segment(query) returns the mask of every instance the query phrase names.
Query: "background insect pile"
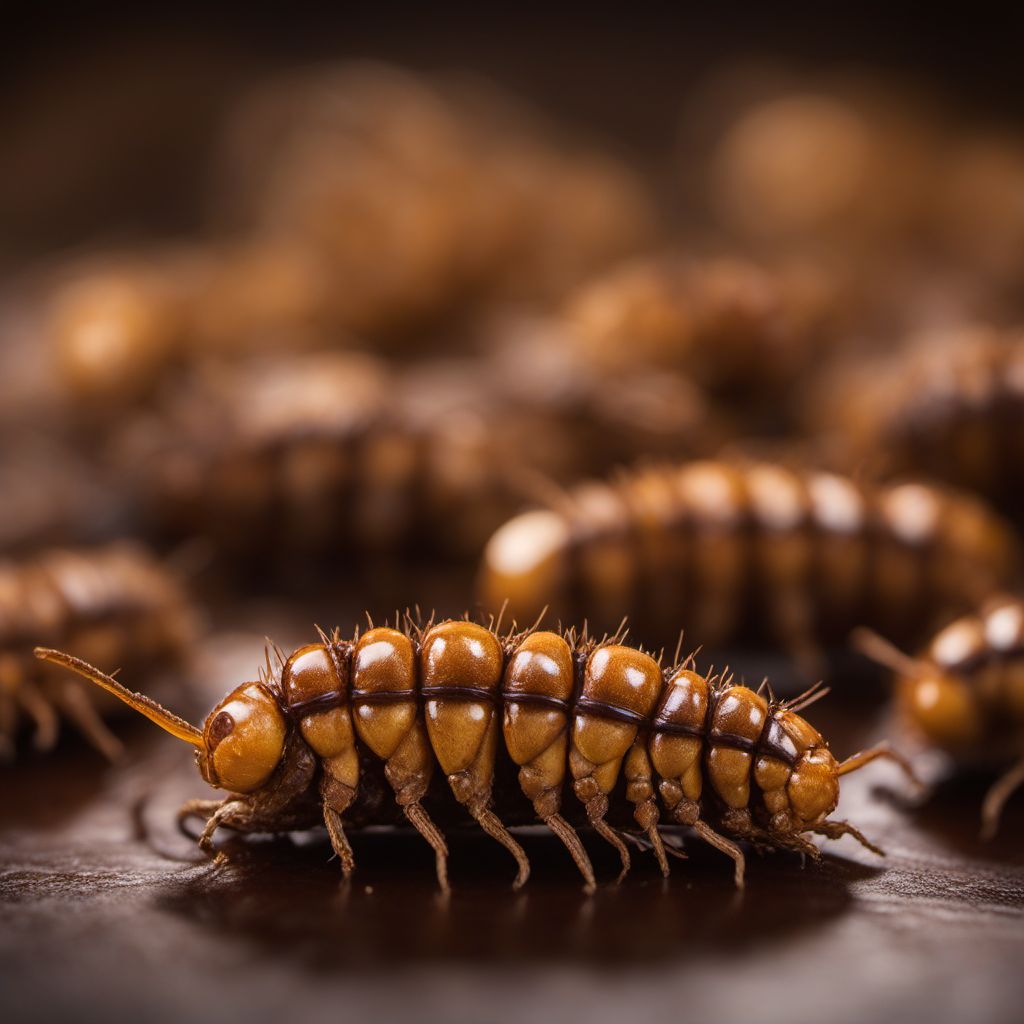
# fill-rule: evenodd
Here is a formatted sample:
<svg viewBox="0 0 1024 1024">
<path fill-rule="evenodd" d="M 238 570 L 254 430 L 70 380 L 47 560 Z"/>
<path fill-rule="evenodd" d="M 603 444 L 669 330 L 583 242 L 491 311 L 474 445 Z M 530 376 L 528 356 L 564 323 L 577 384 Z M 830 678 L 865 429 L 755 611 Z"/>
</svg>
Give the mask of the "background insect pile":
<svg viewBox="0 0 1024 1024">
<path fill-rule="evenodd" d="M 201 161 L 188 230 L 96 230 L 10 267 L 2 297 L 0 512 L 0 740 L 8 757 L 28 746 L 24 723 L 35 722 L 37 746 L 52 747 L 60 711 L 111 756 L 117 743 L 77 684 L 29 662 L 32 645 L 59 646 L 107 668 L 131 668 L 133 687 L 152 692 L 160 680 L 200 706 L 221 695 L 196 689 L 197 664 L 241 623 L 259 636 L 287 618 L 352 628 L 355 596 L 375 616 L 418 605 L 444 616 L 497 616 L 615 632 L 624 616 L 647 649 L 673 648 L 681 628 L 709 666 L 738 657 L 753 680 L 784 664 L 780 688 L 872 672 L 848 641 L 857 626 L 877 631 L 860 645 L 899 670 L 910 695 L 901 705 L 924 739 L 964 760 L 998 732 L 996 768 L 1014 763 L 1024 735 L 1020 627 L 1011 594 L 1020 583 L 1024 420 L 1024 137 L 1010 125 L 979 125 L 936 93 L 869 73 L 806 74 L 741 65 L 720 69 L 677 99 L 651 147 L 593 135 L 478 77 L 354 60 L 267 76 L 224 109 Z M 967 654 L 931 638 L 960 615 L 974 630 Z"/>
</svg>

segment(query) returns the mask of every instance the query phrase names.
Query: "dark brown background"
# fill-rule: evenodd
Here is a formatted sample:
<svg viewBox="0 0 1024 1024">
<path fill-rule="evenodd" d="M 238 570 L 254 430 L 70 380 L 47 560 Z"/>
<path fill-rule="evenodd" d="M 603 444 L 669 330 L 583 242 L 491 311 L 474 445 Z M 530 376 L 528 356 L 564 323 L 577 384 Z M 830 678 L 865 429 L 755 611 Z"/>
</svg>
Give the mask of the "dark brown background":
<svg viewBox="0 0 1024 1024">
<path fill-rule="evenodd" d="M 140 724 L 130 731 L 130 763 L 109 769 L 73 738 L 52 758 L 29 757 L 0 770 L 0 1015 L 5 1020 L 284 1020 L 413 1019 L 468 1022 L 553 1017 L 601 1022 L 691 1019 L 709 1021 L 1019 1021 L 1024 989 L 1024 811 L 1018 798 L 996 843 L 984 846 L 975 839 L 984 778 L 943 785 L 920 809 L 901 806 L 901 781 L 882 764 L 845 784 L 841 811 L 887 847 L 885 862 L 844 839 L 815 867 L 785 856 L 752 861 L 746 894 L 735 894 L 723 859 L 691 842 L 691 858 L 664 884 L 645 857 L 628 883 L 585 899 L 562 848 L 540 833 L 525 837 L 536 873 L 525 893 L 510 891 L 511 863 L 496 845 L 470 831 L 454 839 L 450 904 L 436 897 L 428 851 L 411 835 L 367 834 L 353 839 L 361 871 L 347 892 L 322 838 L 237 844 L 235 866 L 214 873 L 170 824 L 178 800 L 202 791 L 186 751 Z M 647 160 L 662 155 L 685 89 L 723 59 L 765 54 L 816 67 L 861 60 L 923 76 L 977 116 L 1016 116 L 1024 96 L 1018 28 L 974 5 L 965 14 L 752 10 L 729 5 L 686 17 L 667 8 L 515 16 L 466 8 L 446 15 L 384 4 L 371 12 L 290 7 L 287 16 L 228 7 L 205 13 L 32 8 L 5 14 L 0 176 L 0 272 L 16 277 L 31 261 L 98 237 L 112 240 L 190 229 L 201 221 L 210 142 L 222 111 L 247 84 L 289 63 L 349 55 L 394 58 L 418 67 L 478 69 Z M 284 644 L 307 638 L 303 627 L 325 609 L 263 606 L 228 613 L 206 650 L 195 714 L 256 667 L 266 632 Z M 812 711 L 842 756 L 884 731 L 879 710 L 847 691 Z M 341 585 L 328 618 L 348 627 L 362 596 Z M 614 875 L 613 859 L 591 842 L 602 877 Z M 454 582 L 445 576 L 433 589 L 450 593 Z"/>
<path fill-rule="evenodd" d="M 98 5 L 7 5 L 0 44 L 0 137 L 3 141 L 0 180 L 0 268 L 17 266 L 28 256 L 93 239 L 190 229 L 201 217 L 211 140 L 224 111 L 246 86 L 276 70 L 299 64 L 354 56 L 396 61 L 417 69 L 477 71 L 530 98 L 561 119 L 591 128 L 613 143 L 649 159 L 665 156 L 685 92 L 721 65 L 752 61 L 777 62 L 808 71 L 866 66 L 925 82 L 977 119 L 1019 115 L 1024 107 L 1024 68 L 1018 54 L 1024 15 L 1010 6 L 981 3 L 953 11 L 934 5 L 924 13 L 914 5 L 724 4 L 565 5 L 458 4 L 422 6 L 385 0 L 371 5 L 290 3 L 287 10 L 250 4 Z"/>
</svg>

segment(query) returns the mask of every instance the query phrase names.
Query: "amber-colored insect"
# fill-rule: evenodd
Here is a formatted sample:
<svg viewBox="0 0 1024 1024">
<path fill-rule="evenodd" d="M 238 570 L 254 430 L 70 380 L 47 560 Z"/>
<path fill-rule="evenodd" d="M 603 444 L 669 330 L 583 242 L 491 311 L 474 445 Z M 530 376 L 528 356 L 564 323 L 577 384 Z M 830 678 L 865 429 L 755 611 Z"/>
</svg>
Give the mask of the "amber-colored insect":
<svg viewBox="0 0 1024 1024">
<path fill-rule="evenodd" d="M 812 420 L 816 430 L 832 430 L 844 464 L 867 469 L 879 477 L 914 474 L 946 482 L 982 495 L 1017 520 L 1024 518 L 1024 502 L 1018 482 L 1024 456 L 1024 335 L 981 325 L 966 325 L 942 332 L 932 332 L 915 339 L 909 348 L 880 363 L 869 363 L 851 373 L 849 367 L 819 394 Z"/>
<path fill-rule="evenodd" d="M 170 573 L 141 548 L 123 543 L 96 549 L 54 549 L 20 563 L 0 563 L 0 753 L 12 753 L 21 717 L 26 714 L 35 725 L 35 747 L 46 751 L 55 745 L 59 729 L 58 711 L 67 716 L 96 748 L 112 760 L 121 752 L 121 744 L 108 728 L 84 686 L 40 665 L 29 656 L 33 645 L 43 643 L 67 645 L 96 660 L 111 661 L 137 668 L 181 656 L 192 634 L 193 618 L 181 589 Z"/>
<path fill-rule="evenodd" d="M 866 654 L 897 672 L 897 700 L 904 719 L 927 743 L 950 754 L 957 763 L 1012 766 L 990 788 L 982 807 L 982 834 L 986 839 L 995 835 L 1005 802 L 1024 782 L 1024 601 L 1017 597 L 1004 595 L 993 598 L 977 611 L 957 619 L 937 633 L 919 657 L 911 658 L 876 634 L 861 630 L 855 639 Z"/>
<path fill-rule="evenodd" d="M 605 629 L 627 616 L 644 625 L 648 642 L 665 643 L 667 614 L 713 647 L 741 634 L 747 643 L 767 639 L 812 666 L 825 642 L 845 639 L 855 625 L 874 625 L 900 637 L 923 636 L 941 617 L 960 613 L 1013 582 L 1021 560 L 1017 542 L 1009 528 L 985 506 L 965 495 L 917 483 L 871 487 L 836 474 L 795 470 L 773 463 L 693 462 L 679 466 L 636 471 L 617 481 L 585 484 L 570 492 L 557 507 L 524 513 L 499 529 L 486 547 L 481 576 L 483 607 L 497 608 L 507 601 L 512 615 L 523 620 L 547 607 L 564 621 L 585 617 Z"/>
<path fill-rule="evenodd" d="M 320 352 L 244 361 L 203 374 L 137 430 L 118 458 L 149 519 L 172 536 L 207 536 L 228 552 L 280 551 L 289 554 L 358 548 L 363 553 L 388 554 L 404 549 L 475 557 L 495 528 L 537 496 L 537 480 L 579 478 L 601 465 L 595 452 L 607 457 L 622 451 L 629 438 L 648 440 L 658 432 L 643 420 L 643 394 L 635 393 L 632 408 L 611 408 L 598 386 L 540 400 L 503 388 L 495 368 L 464 359 L 400 373 L 372 356 L 354 353 Z M 691 452 L 705 432 L 702 421 L 676 417 L 661 442 Z M 700 409 L 693 388 L 670 393 Z M 619 446 L 594 442 L 614 429 Z"/>
<path fill-rule="evenodd" d="M 159 385 L 175 374 L 210 357 L 226 358 L 262 351 L 307 349 L 327 331 L 321 308 L 327 287 L 324 269 L 293 244 L 262 240 L 227 245 L 204 242 L 97 256 L 67 273 L 53 289 L 48 317 L 41 329 L 51 344 L 57 380 L 74 401 L 95 414 L 119 414 L 128 405 L 150 397 Z M 334 328 L 331 341 L 347 340 Z"/>
<path fill-rule="evenodd" d="M 359 62 L 286 78 L 249 95 L 226 128 L 222 191 L 212 202 L 222 221 L 234 221 L 235 233 L 94 259 L 53 289 L 51 316 L 42 329 L 51 342 L 57 374 L 67 391 L 92 412 L 113 412 L 150 395 L 175 371 L 210 357 L 320 345 L 350 347 L 357 338 L 419 352 L 424 329 L 463 315 L 479 298 L 509 295 L 544 302 L 608 263 L 636 251 L 653 234 L 654 214 L 643 184 L 630 168 L 591 147 L 568 144 L 488 88 L 455 92 L 397 68 Z M 435 348 L 448 347 L 463 332 L 445 329 L 431 338 Z"/>
<path fill-rule="evenodd" d="M 821 356 L 822 348 L 834 341 L 843 316 L 834 280 L 815 266 L 770 267 L 739 258 L 692 259 L 669 253 L 630 261 L 581 286 L 569 296 L 564 309 L 563 326 L 567 344 L 579 352 L 583 360 L 615 373 L 639 364 L 683 371 L 705 388 L 755 400 L 793 381 Z"/>
<path fill-rule="evenodd" d="M 352 353 L 318 352 L 287 358 L 251 360 L 202 375 L 152 422 L 142 424 L 118 457 L 148 519 L 171 536 L 206 536 L 227 552 L 247 555 L 270 548 L 290 554 L 357 548 L 364 552 L 387 553 L 415 546 L 464 554 L 478 551 L 494 527 L 525 502 L 523 479 L 565 472 L 574 454 L 557 443 L 543 445 L 544 426 L 503 406 L 487 410 L 460 397 L 459 383 L 468 395 L 476 394 L 463 375 L 434 374 L 424 392 L 373 357 Z"/>
<path fill-rule="evenodd" d="M 365 335 L 378 336 L 482 295 L 510 294 L 533 299 L 560 295 L 584 276 L 641 247 L 654 235 L 657 216 L 643 181 L 630 167 L 559 128 L 554 130 L 524 104 L 491 84 L 445 81 L 383 64 L 355 60 L 278 79 L 246 96 L 231 121 L 224 155 L 222 207 L 234 210 L 252 234 L 295 240 L 330 270 L 328 299 L 335 323 Z"/>
<path fill-rule="evenodd" d="M 310 826 L 322 818 L 346 875 L 355 864 L 342 824 L 386 824 L 396 820 L 379 776 L 386 778 L 405 817 L 433 847 L 440 886 L 447 887 L 446 842 L 424 804 L 436 763 L 459 804 L 517 859 L 517 887 L 529 877 L 528 857 L 492 807 L 496 769 L 506 757 L 519 768 L 519 784 L 534 813 L 564 842 L 591 890 L 596 882 L 590 861 L 575 829 L 562 813 L 562 790 L 568 782 L 590 825 L 619 851 L 623 877 L 630 867 L 629 850 L 605 818 L 621 775 L 635 817 L 667 876 L 669 863 L 658 825 L 663 808 L 674 825 L 686 826 L 734 860 L 736 885 L 743 885 L 744 856 L 735 839 L 817 855 L 808 832 L 836 838 L 847 833 L 877 851 L 850 823 L 828 819 L 838 802 L 840 777 L 881 756 L 904 762 L 884 745 L 837 762 L 823 737 L 797 713 L 823 691 L 786 705 L 725 679 L 700 675 L 689 659 L 666 671 L 654 658 L 613 638 L 596 644 L 581 636 L 530 630 L 505 636 L 470 621 L 446 621 L 420 629 L 373 628 L 351 641 L 320 633 L 320 642 L 300 648 L 255 682 L 242 684 L 212 710 L 201 731 L 71 655 L 39 648 L 36 656 L 80 673 L 194 747 L 203 779 L 230 794 L 223 801 L 191 800 L 180 813 L 206 818 L 199 846 L 212 854 L 214 832 L 222 825 L 242 831 L 277 831 Z"/>
</svg>

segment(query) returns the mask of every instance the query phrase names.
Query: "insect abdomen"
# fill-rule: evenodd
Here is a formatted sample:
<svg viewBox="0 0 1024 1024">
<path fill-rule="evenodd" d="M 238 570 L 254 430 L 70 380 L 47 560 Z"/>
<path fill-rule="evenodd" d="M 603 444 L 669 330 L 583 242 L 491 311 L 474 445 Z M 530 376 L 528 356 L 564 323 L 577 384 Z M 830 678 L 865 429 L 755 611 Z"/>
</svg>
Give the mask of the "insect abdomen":
<svg viewBox="0 0 1024 1024">
<path fill-rule="evenodd" d="M 561 507 L 527 513 L 508 522 L 492 538 L 485 553 L 480 580 L 483 603 L 496 609 L 508 600 L 512 616 L 527 621 L 548 606 L 555 617 L 586 618 L 600 628 L 612 628 L 626 615 L 660 642 L 667 641 L 664 626 L 681 624 L 713 646 L 740 635 L 772 640 L 798 654 L 865 621 L 882 621 L 904 634 L 918 633 L 943 612 L 955 612 L 1008 583 L 1020 562 L 1018 546 L 1007 526 L 984 506 L 966 496 L 914 483 L 871 490 L 834 474 L 793 471 L 777 465 L 700 462 L 635 473 L 620 484 L 592 483 L 573 492 Z"/>
<path fill-rule="evenodd" d="M 373 629 L 349 644 L 335 636 L 297 650 L 282 668 L 281 691 L 289 716 L 322 765 L 321 786 L 328 823 L 343 859 L 352 857 L 340 825 L 342 814 L 356 802 L 361 784 L 359 745 L 383 764 L 400 808 L 437 850 L 441 876 L 447 848 L 423 805 L 435 764 L 443 771 L 455 800 L 517 857 L 525 880 L 525 855 L 500 820 L 505 803 L 492 807 L 495 765 L 504 753 L 519 769 L 519 785 L 538 815 L 566 844 L 590 885 L 594 874 L 577 834 L 560 812 L 567 781 L 584 819 L 619 850 L 625 870 L 630 857 L 617 832 L 605 823 L 611 794 L 624 782 L 626 799 L 666 871 L 665 849 L 657 829 L 662 806 L 675 824 L 694 826 L 711 842 L 735 856 L 734 844 L 711 829 L 710 820 L 741 839 L 757 835 L 755 819 L 774 823 L 782 838 L 796 830 L 788 788 L 800 753 L 825 743 L 801 718 L 769 705 L 761 695 L 739 685 L 720 686 L 686 666 L 668 673 L 644 651 L 615 643 L 579 642 L 556 633 L 535 630 L 503 641 L 488 628 L 461 620 L 434 625 L 415 639 L 396 629 Z M 362 823 L 390 823 L 381 806 L 362 802 Z"/>
</svg>

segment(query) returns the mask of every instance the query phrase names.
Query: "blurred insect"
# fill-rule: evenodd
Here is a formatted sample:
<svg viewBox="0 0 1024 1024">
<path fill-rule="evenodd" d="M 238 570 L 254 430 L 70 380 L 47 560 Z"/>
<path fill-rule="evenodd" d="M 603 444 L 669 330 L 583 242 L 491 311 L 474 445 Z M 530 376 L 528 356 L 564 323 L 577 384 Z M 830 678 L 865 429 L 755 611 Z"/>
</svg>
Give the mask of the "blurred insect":
<svg viewBox="0 0 1024 1024">
<path fill-rule="evenodd" d="M 818 687 L 786 704 L 717 676 L 701 676 L 688 658 L 669 669 L 643 651 L 621 644 L 622 634 L 594 643 L 584 634 L 529 630 L 504 634 L 468 621 L 447 621 L 418 628 L 409 620 L 403 628 L 372 628 L 350 641 L 324 634 L 272 668 L 269 655 L 259 681 L 240 685 L 213 709 L 200 730 L 75 657 L 41 648 L 36 656 L 84 675 L 196 749 L 199 771 L 208 783 L 229 792 L 223 800 L 193 800 L 182 807 L 180 819 L 196 814 L 207 821 L 198 843 L 210 855 L 219 825 L 245 832 L 309 827 L 322 819 L 346 876 L 354 869 L 354 857 L 342 825 L 388 824 L 397 819 L 380 774 L 392 788 L 398 808 L 434 849 L 439 884 L 447 889 L 447 844 L 425 805 L 436 762 L 456 800 L 517 862 L 516 888 L 527 880 L 530 862 L 499 816 L 512 820 L 518 797 L 495 790 L 496 771 L 507 758 L 519 768 L 519 786 L 539 819 L 567 846 L 590 891 L 595 884 L 594 870 L 577 832 L 562 813 L 562 791 L 568 783 L 590 826 L 618 850 L 624 878 L 630 866 L 630 852 L 606 818 L 621 775 L 633 816 L 667 876 L 667 848 L 658 827 L 662 807 L 674 825 L 685 826 L 734 860 L 736 886 L 743 886 L 745 856 L 735 840 L 817 856 L 809 832 L 835 838 L 847 834 L 879 853 L 851 824 L 828 818 L 838 804 L 839 778 L 882 756 L 909 766 L 883 745 L 837 762 L 821 735 L 797 713 L 825 693 Z"/>
<path fill-rule="evenodd" d="M 881 478 L 911 474 L 942 481 L 984 496 L 1013 519 L 1024 522 L 1024 502 L 1017 482 L 1024 463 L 1024 335 L 974 324 L 942 332 L 933 332 L 915 339 L 907 349 L 880 363 L 869 363 L 851 373 L 848 367 L 824 385 L 809 419 L 816 432 L 832 430 L 842 464 L 865 470 Z"/>
<path fill-rule="evenodd" d="M 114 760 L 122 746 L 103 721 L 100 710 L 82 684 L 42 667 L 29 656 L 34 643 L 58 643 L 97 660 L 109 660 L 137 668 L 166 662 L 183 654 L 191 637 L 193 622 L 185 597 L 170 573 L 146 552 L 132 545 L 117 544 L 97 549 L 53 549 L 21 563 L 0 563 L 0 754 L 13 754 L 15 739 L 23 714 L 35 724 L 35 748 L 49 751 L 57 741 L 59 729 L 58 711 L 68 717 L 99 752 Z M 111 701 L 104 712 L 117 706 Z"/>
<path fill-rule="evenodd" d="M 779 391 L 806 373 L 827 347 L 836 345 L 843 319 L 843 302 L 834 280 L 816 265 L 769 266 L 738 258 L 685 258 L 671 252 L 624 263 L 576 289 L 566 300 L 561 321 L 566 346 L 579 353 L 582 363 L 593 363 L 607 372 L 618 373 L 641 365 L 684 372 L 700 386 L 720 395 L 760 405 L 777 416 L 787 410 L 777 399 Z"/>
<path fill-rule="evenodd" d="M 283 241 L 258 241 L 228 245 L 196 242 L 190 245 L 167 245 L 139 251 L 99 253 L 60 272 L 51 289 L 47 312 L 40 329 L 50 343 L 55 380 L 79 411 L 101 421 L 122 415 L 126 407 L 150 399 L 164 385 L 210 357 L 225 359 L 271 350 L 298 351 L 323 341 L 326 328 L 317 315 L 326 287 L 323 270 L 308 255 Z M 329 340 L 335 345 L 352 341 L 335 327 Z"/>
<path fill-rule="evenodd" d="M 320 352 L 281 358 L 254 359 L 207 371 L 147 423 L 140 424 L 116 456 L 149 521 L 172 537 L 206 536 L 227 552 L 294 555 L 354 549 L 373 555 L 438 551 L 475 558 L 493 529 L 537 496 L 538 480 L 576 478 L 598 465 L 591 453 L 609 448 L 592 442 L 613 427 L 622 444 L 629 437 L 652 438 L 657 432 L 641 418 L 642 394 L 630 408 L 609 409 L 598 391 L 531 399 L 501 386 L 496 368 L 456 359 L 401 373 L 367 354 Z M 708 431 L 696 417 L 675 417 L 660 442 L 691 453 Z M 670 392 L 701 408 L 693 389 Z"/>
<path fill-rule="evenodd" d="M 929 744 L 948 753 L 960 764 L 1012 765 L 989 789 L 982 808 L 982 837 L 994 837 L 1005 803 L 1024 782 L 1024 603 L 1017 597 L 1003 595 L 992 599 L 979 610 L 956 620 L 936 634 L 919 657 L 909 657 L 873 631 L 859 630 L 855 642 L 867 656 L 897 673 L 897 701 L 905 721 Z"/>
<path fill-rule="evenodd" d="M 664 643 L 666 619 L 673 618 L 712 647 L 742 635 L 745 643 L 766 640 L 798 658 L 806 668 L 817 667 L 824 643 L 845 639 L 855 625 L 875 625 L 898 637 L 919 636 L 943 616 L 957 614 L 1011 583 L 1021 563 L 1017 541 L 1008 527 L 982 504 L 965 495 L 918 483 L 868 487 L 840 475 L 791 469 L 779 464 L 708 461 L 634 471 L 614 481 L 584 484 L 561 497 L 553 507 L 524 513 L 500 527 L 487 545 L 480 574 L 483 607 L 497 608 L 507 601 L 512 615 L 524 620 L 546 607 L 567 621 L 584 616 L 603 629 L 627 615 L 643 626 L 648 642 Z"/>
<path fill-rule="evenodd" d="M 898 83 L 846 76 L 816 82 L 759 82 L 741 103 L 733 82 L 731 102 L 719 93 L 716 116 L 720 129 L 707 169 L 708 189 L 700 198 L 711 204 L 722 228 L 736 236 L 746 246 L 807 253 L 865 263 L 908 243 L 931 193 L 929 171 L 941 157 L 939 114 L 930 102 Z"/>
</svg>

